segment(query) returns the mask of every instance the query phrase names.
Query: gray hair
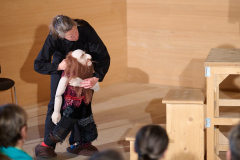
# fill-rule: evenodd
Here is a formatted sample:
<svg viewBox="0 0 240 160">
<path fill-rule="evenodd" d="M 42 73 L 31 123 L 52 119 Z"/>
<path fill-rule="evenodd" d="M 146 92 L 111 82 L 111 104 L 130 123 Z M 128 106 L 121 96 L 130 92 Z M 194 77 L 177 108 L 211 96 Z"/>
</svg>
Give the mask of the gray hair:
<svg viewBox="0 0 240 160">
<path fill-rule="evenodd" d="M 54 17 L 51 23 L 50 28 L 50 34 L 56 39 L 60 38 L 64 38 L 65 37 L 65 33 L 69 31 L 75 26 L 78 24 L 74 21 L 74 20 L 67 16 L 63 15 L 58 15 Z"/>
</svg>

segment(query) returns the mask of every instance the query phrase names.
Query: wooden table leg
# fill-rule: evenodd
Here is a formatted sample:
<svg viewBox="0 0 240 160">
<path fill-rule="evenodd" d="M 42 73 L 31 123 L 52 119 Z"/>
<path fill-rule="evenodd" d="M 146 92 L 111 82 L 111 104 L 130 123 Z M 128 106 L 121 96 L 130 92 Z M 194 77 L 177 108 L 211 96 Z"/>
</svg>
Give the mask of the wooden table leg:
<svg viewBox="0 0 240 160">
<path fill-rule="evenodd" d="M 210 76 L 206 78 L 207 80 L 207 103 L 206 118 L 210 118 L 211 121 L 212 119 L 210 126 L 206 128 L 206 138 L 207 146 L 206 144 L 207 150 L 207 160 L 214 160 L 215 155 L 214 148 L 214 140 L 215 142 L 214 135 L 214 122 L 212 122 L 214 118 L 214 75 L 212 71 Z"/>
</svg>

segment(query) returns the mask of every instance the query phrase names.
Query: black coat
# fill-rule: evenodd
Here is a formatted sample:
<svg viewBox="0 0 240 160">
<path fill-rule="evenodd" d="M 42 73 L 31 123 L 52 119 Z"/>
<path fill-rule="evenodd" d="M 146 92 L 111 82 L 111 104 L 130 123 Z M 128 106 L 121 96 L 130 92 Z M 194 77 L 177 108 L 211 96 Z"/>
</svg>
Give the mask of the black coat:
<svg viewBox="0 0 240 160">
<path fill-rule="evenodd" d="M 101 82 L 106 74 L 109 68 L 110 64 L 110 57 L 109 55 L 106 47 L 100 38 L 95 31 L 87 21 L 75 19 L 78 25 L 79 39 L 76 41 L 69 41 L 65 39 L 54 39 L 50 33 L 48 35 L 42 48 L 34 62 L 34 70 L 39 73 L 44 74 L 54 74 L 58 72 L 57 70 L 59 63 L 55 62 L 52 63 L 51 61 L 53 54 L 57 54 L 59 58 L 59 62 L 61 62 L 66 56 L 70 51 L 73 51 L 77 49 L 80 49 L 85 51 L 92 56 L 92 60 L 96 62 L 97 63 L 93 63 L 95 72 L 93 76 L 99 78 L 99 82 Z"/>
</svg>

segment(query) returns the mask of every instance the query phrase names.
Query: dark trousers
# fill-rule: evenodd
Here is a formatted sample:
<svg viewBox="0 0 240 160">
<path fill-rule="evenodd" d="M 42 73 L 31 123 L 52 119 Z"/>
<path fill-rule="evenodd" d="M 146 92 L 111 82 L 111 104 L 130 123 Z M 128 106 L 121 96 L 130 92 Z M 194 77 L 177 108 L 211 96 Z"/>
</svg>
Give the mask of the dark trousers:
<svg viewBox="0 0 240 160">
<path fill-rule="evenodd" d="M 51 117 L 53 113 L 54 109 L 54 106 L 55 96 L 59 81 L 60 81 L 61 75 L 61 73 L 63 72 L 59 71 L 55 74 L 51 74 L 51 81 L 50 86 L 51 92 L 50 97 L 51 95 L 50 103 L 49 101 L 48 108 L 45 123 L 45 132 L 44 139 L 52 132 L 55 126 L 55 125 L 52 121 Z M 52 62 L 55 62 L 60 63 L 63 59 L 58 53 L 54 53 Z M 52 147 L 55 149 L 56 145 L 55 143 Z"/>
<path fill-rule="evenodd" d="M 81 136 L 78 137 L 80 142 L 85 143 L 94 141 L 97 137 L 98 135 L 96 125 L 93 119 L 92 115 L 86 118 L 80 120 L 76 119 L 73 119 L 64 115 L 63 115 L 61 119 L 54 129 L 48 136 L 44 138 L 44 143 L 49 146 L 52 146 L 59 142 L 63 142 L 63 141 L 69 133 L 72 130 L 73 126 L 77 126 Z"/>
</svg>

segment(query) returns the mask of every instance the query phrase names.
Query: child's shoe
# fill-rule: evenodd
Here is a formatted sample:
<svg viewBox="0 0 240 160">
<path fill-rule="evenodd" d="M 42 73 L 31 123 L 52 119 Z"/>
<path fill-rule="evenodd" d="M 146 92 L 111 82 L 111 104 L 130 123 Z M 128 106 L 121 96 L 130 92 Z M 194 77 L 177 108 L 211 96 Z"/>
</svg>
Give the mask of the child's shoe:
<svg viewBox="0 0 240 160">
<path fill-rule="evenodd" d="M 50 147 L 43 146 L 40 144 L 38 144 L 35 148 L 35 155 L 38 157 L 47 158 L 56 157 L 57 155 L 54 150 L 53 147 L 49 146 Z"/>
<path fill-rule="evenodd" d="M 94 154 L 99 152 L 97 148 L 90 143 L 89 145 L 82 145 L 78 143 L 77 145 L 72 145 L 69 147 L 67 149 L 68 152 L 70 153 L 86 156 L 92 156 Z"/>
</svg>

